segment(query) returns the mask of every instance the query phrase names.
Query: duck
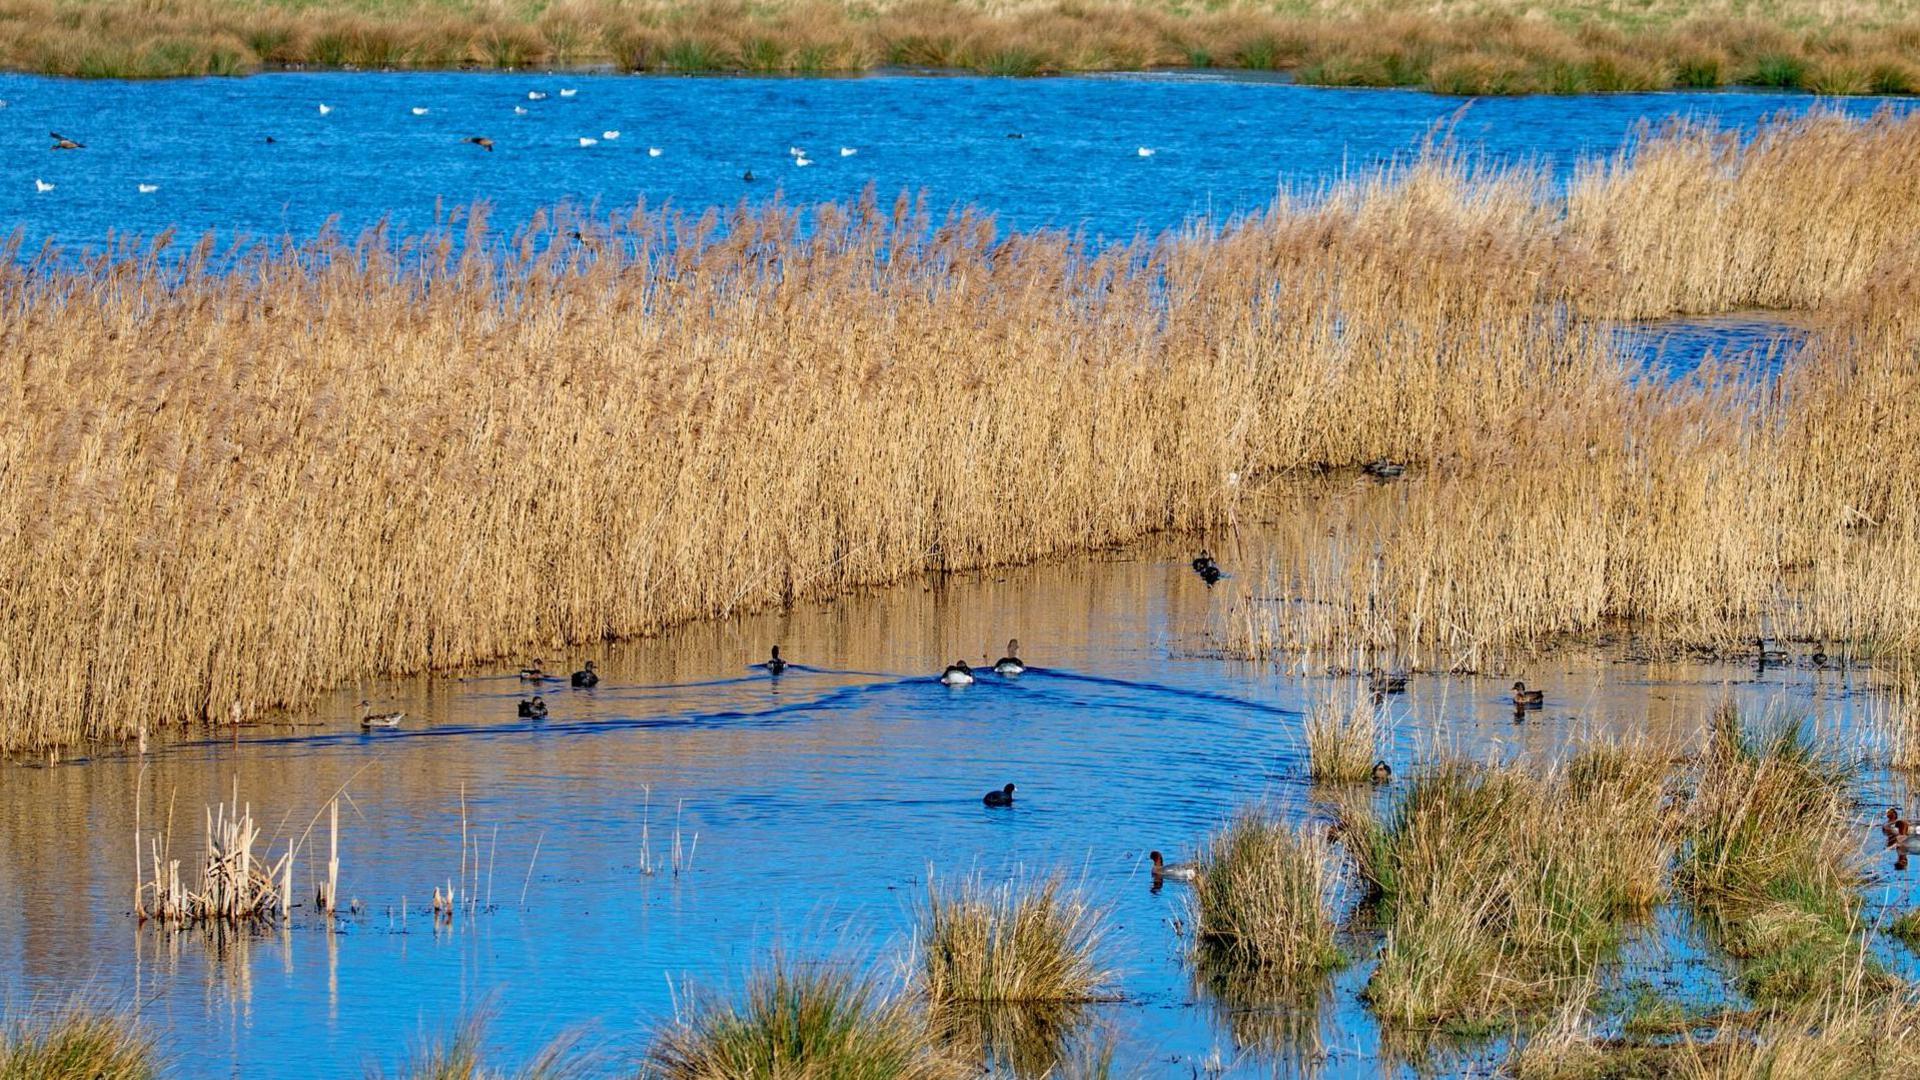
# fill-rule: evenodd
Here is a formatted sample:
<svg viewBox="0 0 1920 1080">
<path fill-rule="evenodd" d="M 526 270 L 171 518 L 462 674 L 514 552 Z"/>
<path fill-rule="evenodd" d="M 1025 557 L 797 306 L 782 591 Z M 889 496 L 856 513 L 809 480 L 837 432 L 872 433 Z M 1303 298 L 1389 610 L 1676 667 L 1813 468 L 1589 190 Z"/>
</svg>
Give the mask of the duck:
<svg viewBox="0 0 1920 1080">
<path fill-rule="evenodd" d="M 1408 676 L 1401 674 L 1390 674 L 1376 668 L 1369 673 L 1368 689 L 1376 695 L 1405 693 L 1408 686 Z"/>
<path fill-rule="evenodd" d="M 547 677 L 543 669 L 543 660 L 535 657 L 530 665 L 520 670 L 518 676 L 520 680 L 536 682 L 542 681 Z"/>
<path fill-rule="evenodd" d="M 1390 765 L 1383 760 L 1377 760 L 1371 771 L 1372 781 L 1376 784 L 1384 784 L 1392 782 L 1393 771 Z"/>
<path fill-rule="evenodd" d="M 992 670 L 997 674 L 1005 676 L 1021 675 L 1027 668 L 1018 656 L 1019 648 L 1018 639 L 1010 639 L 1007 645 L 1007 654 L 995 662 Z"/>
<path fill-rule="evenodd" d="M 1528 690 L 1523 681 L 1516 681 L 1512 688 L 1512 701 L 1514 705 L 1522 707 L 1541 707 L 1544 702 L 1544 692 L 1540 690 Z"/>
<path fill-rule="evenodd" d="M 54 132 L 49 135 L 54 141 L 50 149 L 56 150 L 73 150 L 85 148 L 85 144 L 72 140 Z"/>
<path fill-rule="evenodd" d="M 1766 648 L 1766 638 L 1756 638 L 1755 642 L 1758 652 L 1758 658 L 1761 663 L 1785 663 L 1790 661 L 1791 657 L 1789 653 L 1783 650 Z"/>
<path fill-rule="evenodd" d="M 1901 855 L 1913 852 L 1920 852 L 1920 836 L 1914 833 L 1910 824 L 1904 821 L 1899 821 L 1896 835 L 1889 839 L 1888 846 L 1898 849 Z"/>
<path fill-rule="evenodd" d="M 1149 853 L 1152 875 L 1155 880 L 1194 881 L 1198 875 L 1197 868 L 1190 864 L 1170 864 L 1165 862 L 1163 854 L 1158 849 Z"/>
<path fill-rule="evenodd" d="M 1015 784 L 1009 782 L 1001 789 L 987 792 L 982 801 L 986 806 L 995 807 L 1011 806 L 1014 801 Z"/>
<path fill-rule="evenodd" d="M 752 183 L 757 179 L 751 169 L 747 169 L 742 176 L 742 181 Z"/>
<path fill-rule="evenodd" d="M 781 658 L 779 645 L 775 645 L 771 649 L 770 657 L 765 666 L 771 675 L 780 675 L 788 666 L 786 661 Z"/>
<path fill-rule="evenodd" d="M 967 685 L 972 684 L 975 680 L 971 669 L 964 660 L 959 660 L 947 666 L 939 680 L 944 684 L 950 686 Z"/>
<path fill-rule="evenodd" d="M 595 669 L 595 661 L 589 660 L 584 663 L 583 669 L 573 673 L 571 677 L 571 685 L 576 688 L 592 688 L 600 681 Z"/>
<path fill-rule="evenodd" d="M 1376 459 L 1363 464 L 1362 469 L 1363 473 L 1374 478 L 1384 480 L 1397 478 L 1405 474 L 1406 468 L 1404 464 L 1385 459 Z"/>
<path fill-rule="evenodd" d="M 478 146 L 487 151 L 492 152 L 494 148 L 494 143 L 492 139 L 484 136 L 473 136 L 461 140 L 465 143 Z"/>
<path fill-rule="evenodd" d="M 528 699 L 521 700 L 518 704 L 518 716 L 522 718 L 543 719 L 548 716 L 548 707 L 544 701 L 538 694 Z"/>
<path fill-rule="evenodd" d="M 360 703 L 362 713 L 360 724 L 363 729 L 397 729 L 405 718 L 405 711 L 373 713 L 370 701 L 363 699 Z"/>
<path fill-rule="evenodd" d="M 1192 568 L 1203 580 L 1210 587 L 1225 576 L 1218 564 L 1208 552 L 1204 550 L 1191 562 Z"/>
<path fill-rule="evenodd" d="M 1894 807 L 1889 807 L 1886 812 L 1885 821 L 1880 828 L 1890 847 L 1898 842 L 1899 837 L 1908 833 L 1910 826 L 1901 816 L 1899 809 Z"/>
</svg>

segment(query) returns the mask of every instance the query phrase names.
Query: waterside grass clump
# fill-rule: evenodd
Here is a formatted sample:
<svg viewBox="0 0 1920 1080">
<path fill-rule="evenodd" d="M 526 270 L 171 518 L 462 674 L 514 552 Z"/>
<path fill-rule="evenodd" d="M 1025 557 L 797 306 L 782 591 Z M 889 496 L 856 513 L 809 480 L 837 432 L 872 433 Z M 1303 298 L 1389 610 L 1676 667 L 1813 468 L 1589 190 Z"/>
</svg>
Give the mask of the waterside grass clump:
<svg viewBox="0 0 1920 1080">
<path fill-rule="evenodd" d="M 1387 726 L 1383 706 L 1376 704 L 1367 693 L 1357 689 L 1325 695 L 1311 705 L 1304 726 L 1311 779 L 1317 783 L 1357 783 L 1369 780 L 1380 751 L 1383 734 Z"/>
<path fill-rule="evenodd" d="M 90 257 L 5 251 L 0 278 L 11 377 L 0 388 L 0 593 L 0 753 L 259 716 L 353 679 L 460 667 L 938 572 L 1014 563 L 1234 519 L 1254 490 L 1322 491 L 1310 477 L 1384 458 L 1420 466 L 1379 514 L 1319 498 L 1313 523 L 1242 611 L 1246 653 L 1320 647 L 1443 660 L 1627 621 L 1681 641 L 1751 641 L 1754 623 L 1777 610 L 1786 632 L 1920 649 L 1920 492 L 1904 480 L 1920 470 L 1920 280 L 1900 269 L 1920 220 L 1919 169 L 1873 173 L 1862 152 L 1920 158 L 1920 119 L 1816 116 L 1770 126 L 1751 153 L 1697 125 L 1649 133 L 1637 152 L 1563 198 L 1538 168 L 1483 170 L 1438 147 L 1398 168 L 1232 223 L 1096 248 L 1061 232 L 1004 233 L 985 215 L 870 199 L 803 210 L 776 203 L 693 217 L 644 208 L 604 218 L 561 209 L 503 237 L 476 210 L 423 237 L 334 237 L 217 257 L 210 243 Z M 1599 318 L 1776 300 L 1824 306 L 1809 358 L 1779 382 L 1646 380 Z M 1743 209 L 1740 214 L 1675 206 L 1654 229 L 1639 161 Z M 1693 288 L 1684 252 L 1707 233 L 1742 253 L 1711 291 Z M 1035 462 L 1047 462 L 1048 485 L 1021 485 Z M 1019 500 L 961 494 L 1019 486 Z"/>
<path fill-rule="evenodd" d="M 1504 1025 L 1515 1015 L 1542 1015 L 1576 988 L 1616 949 L 1625 920 L 1647 914 L 1666 894 L 1665 877 L 1674 846 L 1674 824 L 1664 805 L 1669 785 L 1669 755 L 1651 744 L 1589 746 L 1557 770 L 1539 775 L 1517 767 L 1442 761 L 1419 770 L 1385 821 L 1351 799 L 1341 825 L 1346 844 L 1371 892 L 1370 905 L 1386 935 L 1382 956 L 1364 994 L 1378 1015 L 1389 1024 L 1477 1033 Z"/>
<path fill-rule="evenodd" d="M 0 1080 L 151 1080 L 160 1074 L 150 1040 L 134 1022 L 76 1001 L 65 1006 L 39 1011 L 29 1019 L 13 1019 L 0 1028 Z"/>
<path fill-rule="evenodd" d="M 1339 865 L 1323 833 L 1310 827 L 1289 827 L 1252 810 L 1243 810 L 1209 840 L 1198 859 L 1192 890 L 1196 962 L 1204 967 L 1217 966 L 1275 985 L 1302 986 L 1341 963 L 1333 909 L 1335 889 L 1340 876 Z"/>
<path fill-rule="evenodd" d="M 1776 721 L 1749 732 L 1729 706 L 1717 713 L 1690 800 L 1685 804 L 1676 884 L 1707 921 L 1726 951 L 1741 962 L 1739 986 L 1751 999 L 1763 1005 L 1792 1004 L 1837 994 L 1864 981 L 1874 983 L 1886 978 L 1866 951 L 1861 914 L 1859 825 L 1852 811 L 1848 763 L 1815 748 L 1799 722 Z"/>
<path fill-rule="evenodd" d="M 937 1010 L 955 1007 L 1083 1004 L 1104 998 L 1112 975 L 1099 965 L 1098 951 L 1105 932 L 1103 912 L 1056 876 L 1033 882 L 1009 881 L 994 887 L 976 875 L 951 885 L 930 880 L 917 931 L 921 956 L 920 988 L 930 1006 Z"/>
<path fill-rule="evenodd" d="M 1151 0 L 1011 5 L 963 0 L 786 0 L 748 5 L 737 0 L 510 2 L 477 6 L 440 0 L 267 0 L 159 0 L 138 4 L 42 0 L 0 2 L 0 64 L 15 69 L 98 78 L 239 74 L 264 67 L 449 68 L 602 64 L 637 72 L 845 72 L 889 65 L 969 70 L 998 75 L 1188 67 L 1290 71 L 1303 82 L 1351 86 L 1420 86 L 1443 93 L 1477 95 L 1707 88 L 1737 83 L 1831 94 L 1910 93 L 1920 89 L 1920 26 L 1897 0 L 1859 0 L 1839 8 L 1813 0 L 1777 0 L 1763 7 L 1740 3 L 1635 5 L 1632 12 L 1587 0 L 1561 0 L 1546 10 L 1514 0 L 1435 6 L 1395 0 L 1230 3 L 1195 9 Z"/>
<path fill-rule="evenodd" d="M 925 1019 L 899 999 L 886 996 L 869 978 L 840 965 L 802 966 L 778 959 L 751 978 L 740 1003 L 703 999 L 692 1002 L 687 1013 L 659 1032 L 648 1056 L 648 1075 L 667 1080 L 789 1080 L 796 1077 L 829 1077 L 838 1080 L 957 1080 L 972 1073 L 968 1066 L 935 1048 Z"/>
</svg>

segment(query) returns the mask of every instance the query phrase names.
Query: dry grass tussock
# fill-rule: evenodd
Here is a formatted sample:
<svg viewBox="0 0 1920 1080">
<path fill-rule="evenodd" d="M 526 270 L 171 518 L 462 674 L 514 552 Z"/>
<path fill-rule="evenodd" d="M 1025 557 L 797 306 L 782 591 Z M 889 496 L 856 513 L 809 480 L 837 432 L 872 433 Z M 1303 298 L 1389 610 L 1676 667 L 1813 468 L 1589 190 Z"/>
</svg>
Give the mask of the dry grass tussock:
<svg viewBox="0 0 1920 1080">
<path fill-rule="evenodd" d="M 931 1007 L 1076 1004 L 1099 1000 L 1107 991 L 1112 975 L 1099 965 L 1098 951 L 1105 932 L 1103 912 L 1056 876 L 1033 882 L 1010 881 L 991 886 L 975 875 L 950 885 L 929 880 L 927 899 L 920 913 L 918 932 L 921 959 L 920 988 Z"/>
<path fill-rule="evenodd" d="M 1752 84 L 1835 93 L 1910 93 L 1920 88 L 1920 25 L 1898 0 L 1783 0 L 1759 7 L 1739 2 L 1636 4 L 1631 12 L 1593 0 L 1563 0 L 1545 12 L 1516 0 L 1435 5 L 1404 0 L 1248 2 L 1190 8 L 1151 0 L 1072 3 L 1061 0 L 886 0 L 873 4 L 823 0 L 578 1 L 473 5 L 442 0 L 323 0 L 319 3 L 212 0 L 88 3 L 77 0 L 0 0 L 0 62 L 11 68 L 69 75 L 124 77 L 244 73 L 264 66 L 519 67 L 605 62 L 628 70 L 819 72 L 914 64 L 1021 76 L 1058 71 L 1212 67 L 1291 71 L 1305 81 L 1336 85 L 1419 86 L 1458 94 L 1557 93 Z"/>
<path fill-rule="evenodd" d="M 1311 776 L 1315 782 L 1357 783 L 1369 780 L 1390 726 L 1384 705 L 1375 702 L 1363 683 L 1344 690 L 1336 690 L 1315 701 L 1310 708 L 1304 726 Z"/>
<path fill-rule="evenodd" d="M 8 1021 L 0 1030 L 0 1080 L 151 1080 L 160 1074 L 149 1038 L 137 1025 L 122 1017 L 77 1001 L 55 1008 L 35 1009 L 28 1018 Z"/>
<path fill-rule="evenodd" d="M 1289 827 L 1251 810 L 1244 810 L 1209 840 L 1197 863 L 1192 892 L 1197 960 L 1202 967 L 1220 967 L 1245 976 L 1257 975 L 1277 986 L 1289 983 L 1299 986 L 1337 966 L 1340 956 L 1335 937 L 1334 892 L 1340 877 L 1339 865 L 1322 831 L 1311 826 Z"/>
<path fill-rule="evenodd" d="M 1371 902 L 1387 934 L 1383 954 L 1364 994 L 1378 1016 L 1393 1025 L 1477 1032 L 1502 1026 L 1514 1014 L 1533 1014 L 1578 988 L 1617 945 L 1624 920 L 1646 914 L 1667 895 L 1667 872 L 1678 834 L 1666 800 L 1674 781 L 1670 750 L 1653 744 L 1595 744 L 1546 774 L 1515 767 L 1443 762 L 1418 771 L 1387 819 L 1381 821 L 1361 800 L 1349 800 L 1342 821 L 1343 842 L 1372 893 Z"/>
<path fill-rule="evenodd" d="M 1915 490 L 1920 280 L 1870 269 L 1897 258 L 1896 223 L 1920 220 L 1898 177 L 1777 234 L 1790 214 L 1754 210 L 1713 223 L 1773 249 L 1717 302 L 1755 303 L 1774 276 L 1803 269 L 1828 285 L 1794 294 L 1834 311 L 1808 362 L 1779 386 L 1643 384 L 1603 327 L 1569 313 L 1669 308 L 1685 295 L 1684 260 L 1637 256 L 1632 290 L 1621 279 L 1629 217 L 1641 217 L 1632 165 L 1612 167 L 1571 213 L 1535 170 L 1486 173 L 1436 147 L 1403 167 L 1235 224 L 1094 249 L 1059 233 L 1006 234 L 971 212 L 937 220 L 912 203 L 750 208 L 693 219 L 647 209 L 600 219 L 560 210 L 500 237 L 477 214 L 430 236 L 339 238 L 215 259 L 209 245 L 115 257 L 0 259 L 9 371 L 0 399 L 0 592 L 0 751 L 255 716 L 364 675 L 456 667 L 944 570 L 1013 562 L 1228 520 L 1258 482 L 1389 457 L 1418 467 L 1395 509 L 1298 547 L 1276 592 L 1332 602 L 1246 609 L 1248 651 L 1364 637 L 1386 656 L 1585 628 L 1621 616 L 1691 634 L 1727 633 L 1771 604 L 1789 575 L 1811 595 L 1792 617 L 1831 636 L 1920 644 L 1920 497 Z M 1742 200 L 1789 204 L 1859 175 L 1844 159 L 1771 152 L 1736 178 Z M 1920 121 L 1815 118 L 1783 123 L 1766 142 L 1920 146 Z M 1664 170 L 1699 131 L 1651 134 L 1640 152 Z M 1677 209 L 1671 243 L 1684 248 L 1707 218 Z M 1855 236 L 1856 270 L 1832 269 L 1837 235 Z"/>
<path fill-rule="evenodd" d="M 700 999 L 682 1005 L 691 1011 L 659 1032 L 649 1053 L 647 1075 L 667 1080 L 786 1080 L 790 1078 L 829 1077 L 839 1080 L 954 1080 L 974 1074 L 976 1068 L 934 1048 L 926 1021 L 898 999 L 886 996 L 868 979 L 839 966 L 803 967 L 776 959 L 768 969 L 753 976 L 740 1003 Z"/>
</svg>

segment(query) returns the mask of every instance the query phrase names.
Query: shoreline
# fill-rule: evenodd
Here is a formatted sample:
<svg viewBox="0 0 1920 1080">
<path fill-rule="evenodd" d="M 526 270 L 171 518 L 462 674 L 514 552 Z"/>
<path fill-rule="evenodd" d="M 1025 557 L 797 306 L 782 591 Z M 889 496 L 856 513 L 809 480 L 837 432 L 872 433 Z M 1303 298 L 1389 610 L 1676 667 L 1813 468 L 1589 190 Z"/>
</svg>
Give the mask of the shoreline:
<svg viewBox="0 0 1920 1080">
<path fill-rule="evenodd" d="M 1153 4 L 1056 5 L 1001 12 L 952 3 L 858 9 L 836 3 L 749 8 L 706 5 L 469 11 L 410 0 L 383 9 L 253 6 L 222 0 L 200 7 L 67 6 L 50 0 L 0 12 L 0 71 L 88 78 L 154 79 L 307 70 L 598 70 L 662 74 L 835 76 L 883 71 L 1007 76 L 1214 71 L 1275 74 L 1306 85 L 1414 88 L 1458 96 L 1544 95 L 1747 87 L 1843 96 L 1920 94 L 1920 23 L 1895 4 L 1863 22 L 1781 10 L 1762 18 L 1697 14 L 1633 24 L 1586 11 L 1549 11 L 1495 2 L 1477 13 L 1440 15 L 1389 8 L 1374 15 L 1351 8 L 1294 14 L 1244 7 L 1186 13 Z"/>
</svg>

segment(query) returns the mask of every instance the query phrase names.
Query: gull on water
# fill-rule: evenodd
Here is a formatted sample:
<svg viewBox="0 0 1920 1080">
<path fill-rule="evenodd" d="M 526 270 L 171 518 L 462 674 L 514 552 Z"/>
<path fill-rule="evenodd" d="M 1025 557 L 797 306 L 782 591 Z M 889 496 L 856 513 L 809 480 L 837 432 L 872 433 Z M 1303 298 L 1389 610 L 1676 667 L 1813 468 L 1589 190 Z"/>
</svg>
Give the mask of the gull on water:
<svg viewBox="0 0 1920 1080">
<path fill-rule="evenodd" d="M 528 111 L 525 107 L 516 105 L 513 110 L 516 115 L 527 115 Z"/>
<path fill-rule="evenodd" d="M 137 188 L 138 192 L 144 194 L 151 194 L 158 191 L 159 187 L 157 184 L 145 183 L 138 183 Z"/>
<path fill-rule="evenodd" d="M 562 89 L 559 91 L 561 98 L 572 98 L 578 93 L 577 89 L 572 89 Z"/>
<path fill-rule="evenodd" d="M 330 114 L 332 107 L 324 103 L 320 103 L 318 106 L 318 113 L 323 116 Z"/>
<path fill-rule="evenodd" d="M 1137 149 L 1137 155 L 1142 158 L 1153 157 L 1156 151 L 1154 149 L 1142 146 Z"/>
<path fill-rule="evenodd" d="M 423 116 L 429 114 L 429 109 L 425 107 L 413 107 L 411 110 L 412 114 L 416 116 Z"/>
<path fill-rule="evenodd" d="M 660 147 L 649 147 L 647 151 L 649 157 L 653 157 L 656 158 L 662 155 L 663 151 Z"/>
<path fill-rule="evenodd" d="M 43 193 L 53 191 L 57 185 L 36 178 L 35 183 L 36 192 Z"/>
<path fill-rule="evenodd" d="M 534 101 L 545 100 L 549 96 L 546 92 L 538 91 L 528 91 L 527 96 L 527 100 Z"/>
<path fill-rule="evenodd" d="M 840 157 L 848 157 L 855 156 L 858 152 L 857 148 L 842 146 L 839 151 Z"/>
<path fill-rule="evenodd" d="M 602 134 L 602 138 L 609 141 L 617 140 L 620 136 L 621 132 L 617 130 L 605 130 Z"/>
<path fill-rule="evenodd" d="M 803 155 L 797 156 L 794 160 L 795 165 L 799 167 L 805 167 L 813 164 L 812 160 Z"/>
<path fill-rule="evenodd" d="M 580 147 L 590 147 L 596 145 L 599 141 L 598 139 L 583 136 L 578 139 Z"/>
</svg>

